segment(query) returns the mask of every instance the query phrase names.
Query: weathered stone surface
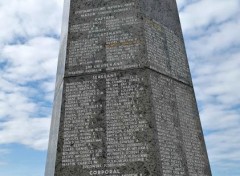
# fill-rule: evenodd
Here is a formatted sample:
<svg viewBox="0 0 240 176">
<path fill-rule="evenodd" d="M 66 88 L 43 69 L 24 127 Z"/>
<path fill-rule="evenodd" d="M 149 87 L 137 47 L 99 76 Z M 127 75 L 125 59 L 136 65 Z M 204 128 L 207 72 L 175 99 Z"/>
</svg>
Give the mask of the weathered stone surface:
<svg viewBox="0 0 240 176">
<path fill-rule="evenodd" d="M 65 0 L 65 9 L 63 24 L 61 46 L 57 76 L 53 115 L 50 137 L 48 157 L 45 176 L 85 176 L 98 175 L 121 176 L 211 176 L 210 168 L 196 103 L 183 39 L 175 0 Z"/>
</svg>

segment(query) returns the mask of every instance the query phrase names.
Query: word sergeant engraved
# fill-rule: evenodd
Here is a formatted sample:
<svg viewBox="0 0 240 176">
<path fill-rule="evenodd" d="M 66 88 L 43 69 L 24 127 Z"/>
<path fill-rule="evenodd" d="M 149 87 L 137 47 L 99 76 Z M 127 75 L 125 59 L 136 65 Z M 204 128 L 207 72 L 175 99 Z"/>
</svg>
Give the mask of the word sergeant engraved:
<svg viewBox="0 0 240 176">
<path fill-rule="evenodd" d="M 156 162 L 154 154 L 155 144 L 148 141 L 153 140 L 154 132 L 152 128 L 153 122 L 151 115 L 151 110 L 150 106 L 143 106 L 150 103 L 149 97 L 150 93 L 146 89 L 148 81 L 148 76 L 147 72 L 142 73 L 138 71 L 132 71 L 127 73 L 125 72 L 111 73 L 74 77 L 66 79 L 64 87 L 65 91 L 64 110 L 62 130 L 63 144 L 61 162 L 63 168 L 68 167 L 73 168 L 77 167 L 81 168 L 81 173 L 85 172 L 90 174 L 110 172 L 114 170 L 120 174 L 143 174 L 148 172 L 151 162 Z M 129 168 L 130 163 L 133 167 Z"/>
</svg>

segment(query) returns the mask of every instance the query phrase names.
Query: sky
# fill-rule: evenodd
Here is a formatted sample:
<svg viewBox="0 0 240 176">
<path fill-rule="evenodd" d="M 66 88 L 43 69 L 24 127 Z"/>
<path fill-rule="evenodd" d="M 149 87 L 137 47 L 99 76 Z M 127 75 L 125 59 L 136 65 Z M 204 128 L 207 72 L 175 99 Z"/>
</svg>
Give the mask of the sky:
<svg viewBox="0 0 240 176">
<path fill-rule="evenodd" d="M 43 176 L 45 167 L 53 97 L 61 28 L 63 4 L 63 0 L 0 0 L 0 176 Z M 240 176 L 240 68 L 240 0 L 177 0 L 183 32 L 197 99 L 213 176 Z"/>
</svg>

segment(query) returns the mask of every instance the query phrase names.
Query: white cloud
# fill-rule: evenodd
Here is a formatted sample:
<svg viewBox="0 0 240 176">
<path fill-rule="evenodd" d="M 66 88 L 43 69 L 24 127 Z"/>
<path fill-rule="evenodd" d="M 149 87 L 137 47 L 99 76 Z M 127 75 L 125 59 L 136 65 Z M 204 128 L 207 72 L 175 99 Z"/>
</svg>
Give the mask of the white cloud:
<svg viewBox="0 0 240 176">
<path fill-rule="evenodd" d="M 191 42 L 191 46 L 188 46 L 194 51 L 198 51 L 198 53 L 197 57 L 201 57 L 201 60 L 205 59 L 206 60 L 207 60 L 209 56 L 219 54 L 221 55 L 228 52 L 231 48 L 235 47 L 240 45 L 240 32 L 239 34 L 240 28 L 240 16 L 239 14 L 239 19 L 235 20 L 231 20 L 225 23 L 223 23 L 219 25 L 215 25 L 215 31 L 213 31 L 204 35 L 197 40 L 192 40 Z M 217 58 L 213 58 L 211 59 L 215 61 L 215 63 Z"/>
<path fill-rule="evenodd" d="M 53 94 L 53 89 L 50 81 L 54 82 L 56 72 L 57 56 L 59 45 L 59 41 L 53 38 L 45 37 L 36 37 L 23 44 L 9 45 L 5 45 L 0 55 L 5 64 L 5 65 L 1 72 L 0 85 L 0 118 L 3 118 L 5 122 L 1 123 L 0 128 L 0 144 L 15 143 L 20 143 L 39 150 L 46 150 L 48 141 L 48 137 L 50 121 L 50 107 L 45 103 L 52 102 Z"/>
<path fill-rule="evenodd" d="M 178 7 L 180 11 L 184 10 L 188 5 L 193 4 L 199 1 L 200 0 L 176 0 L 177 2 Z"/>
<path fill-rule="evenodd" d="M 14 39 L 21 37 L 25 38 L 38 36 L 45 34 L 59 34 L 60 30 L 61 20 L 58 19 L 61 18 L 63 0 L 51 0 L 47 1 L 35 0 L 10 0 L 6 1 L 0 1 L 0 24 L 1 30 L 0 37 L 0 41 L 4 42 L 8 42 Z"/>
<path fill-rule="evenodd" d="M 218 24 L 230 19 L 239 13 L 240 2 L 237 0 L 232 0 L 228 1 L 224 0 L 199 0 L 201 1 L 197 1 L 197 3 L 193 3 L 189 5 L 182 11 L 180 15 L 181 19 L 182 27 L 184 31 L 192 33 L 196 35 L 200 31 L 204 31 L 207 26 L 214 24 Z"/>
<path fill-rule="evenodd" d="M 48 141 L 48 131 L 50 122 L 50 118 L 29 118 L 25 116 L 26 117 L 22 117 L 16 118 L 10 121 L 5 122 L 0 125 L 0 129 L 4 129 L 0 132 L 0 143 L 3 144 L 14 143 L 18 143 L 26 145 L 39 150 L 46 150 L 46 148 Z"/>
<path fill-rule="evenodd" d="M 50 120 L 51 107 L 47 104 L 52 102 L 53 96 L 53 88 L 56 71 L 57 58 L 59 47 L 59 40 L 55 36 L 59 36 L 61 23 L 61 19 L 63 0 L 57 0 L 45 1 L 37 0 L 11 0 L 7 1 L 0 1 L 0 26 L 1 30 L 0 37 L 0 99 L 0 118 L 2 121 L 0 125 L 0 144 L 19 143 L 38 150 L 46 150 L 47 148 Z"/>
<path fill-rule="evenodd" d="M 238 173 L 239 171 L 239 162 L 240 150 L 239 152 L 240 145 L 240 141 L 239 137 L 240 129 L 235 127 L 231 129 L 223 131 L 217 131 L 211 134 L 206 137 L 206 140 L 208 144 L 208 152 L 210 153 L 209 158 L 210 156 L 211 164 L 215 166 L 217 166 L 219 171 L 225 171 L 227 175 L 232 175 L 228 173 L 231 173 L 235 168 Z"/>
<path fill-rule="evenodd" d="M 35 37 L 37 38 L 30 39 L 27 43 L 23 44 L 9 45 L 5 45 L 2 49 L 2 54 L 0 54 L 0 57 L 4 59 L 5 62 L 7 62 L 7 66 L 2 74 L 2 77 L 15 82 L 22 84 L 28 81 L 35 81 L 55 76 L 56 70 L 56 66 L 57 56 L 59 45 L 59 41 L 53 38 L 47 37 Z"/>
<path fill-rule="evenodd" d="M 200 67 L 194 67 L 196 77 L 194 81 L 198 95 L 199 100 L 202 101 L 212 99 L 212 101 L 220 103 L 231 106 L 236 105 L 240 103 L 240 96 L 239 92 L 240 88 L 240 84 L 236 81 L 240 76 L 240 71 L 237 69 L 240 68 L 240 53 L 230 56 L 226 56 L 227 59 L 216 56 L 220 61 L 213 61 L 209 60 L 204 62 L 204 65 L 199 63 Z"/>
<path fill-rule="evenodd" d="M 36 88 L 31 87 L 26 85 L 22 86 L 16 83 L 12 83 L 6 79 L 0 79 L 5 81 L 0 81 L 0 85 L 3 89 L 0 89 L 0 117 L 3 121 L 0 125 L 0 144 L 15 143 L 23 144 L 33 148 L 41 150 L 46 149 L 47 145 L 50 120 L 49 116 L 50 111 L 50 107 L 46 106 L 46 101 L 52 102 L 52 93 L 47 90 Z M 38 102 L 35 99 L 41 91 L 43 96 Z M 40 86 L 45 83 L 45 81 L 41 81 Z M 2 82 L 7 83 L 7 88 L 6 86 Z M 51 93 L 51 97 L 48 95 Z M 44 100 L 43 98 L 47 98 Z M 11 85 L 11 87 L 8 86 Z"/>
</svg>

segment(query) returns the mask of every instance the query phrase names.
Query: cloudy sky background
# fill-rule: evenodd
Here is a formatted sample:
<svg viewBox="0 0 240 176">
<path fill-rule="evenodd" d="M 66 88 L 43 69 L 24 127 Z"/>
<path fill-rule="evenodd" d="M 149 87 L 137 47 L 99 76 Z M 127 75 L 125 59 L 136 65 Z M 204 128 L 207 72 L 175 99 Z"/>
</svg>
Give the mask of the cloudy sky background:
<svg viewBox="0 0 240 176">
<path fill-rule="evenodd" d="M 44 171 L 52 105 L 60 34 L 63 0 L 0 0 L 0 176 L 43 176 Z M 213 176 L 240 176 L 240 80 L 240 0 L 177 0 L 180 12 L 180 16 L 197 98 L 203 127 L 213 174 Z"/>
</svg>

